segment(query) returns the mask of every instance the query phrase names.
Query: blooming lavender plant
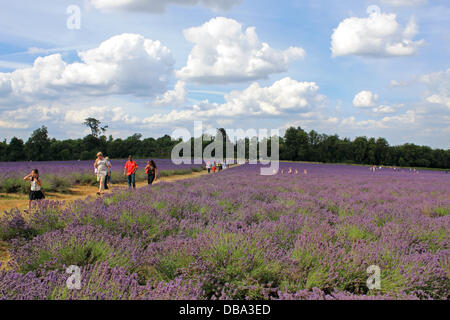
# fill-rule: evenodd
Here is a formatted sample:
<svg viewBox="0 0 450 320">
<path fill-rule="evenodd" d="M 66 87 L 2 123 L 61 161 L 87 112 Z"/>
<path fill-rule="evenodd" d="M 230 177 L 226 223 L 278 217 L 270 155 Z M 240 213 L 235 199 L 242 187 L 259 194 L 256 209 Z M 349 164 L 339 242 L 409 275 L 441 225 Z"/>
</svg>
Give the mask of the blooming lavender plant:
<svg viewBox="0 0 450 320">
<path fill-rule="evenodd" d="M 376 299 L 447 299 L 450 291 L 450 232 L 450 182 L 444 173 L 436 171 L 413 173 L 385 168 L 372 173 L 367 167 L 289 163 L 282 163 L 279 173 L 273 176 L 260 176 L 259 166 L 245 165 L 211 175 L 169 183 L 165 182 L 133 191 L 117 191 L 100 199 L 79 200 L 69 204 L 43 201 L 31 215 L 23 216 L 18 210 L 7 214 L 0 219 L 0 239 L 8 243 L 10 259 L 0 275 L 0 299 L 299 299 L 303 300 Z M 70 265 L 80 266 L 82 278 L 80 291 L 67 289 L 65 268 Z M 367 283 L 369 266 L 377 266 L 380 271 L 380 287 L 368 289 Z"/>
</svg>

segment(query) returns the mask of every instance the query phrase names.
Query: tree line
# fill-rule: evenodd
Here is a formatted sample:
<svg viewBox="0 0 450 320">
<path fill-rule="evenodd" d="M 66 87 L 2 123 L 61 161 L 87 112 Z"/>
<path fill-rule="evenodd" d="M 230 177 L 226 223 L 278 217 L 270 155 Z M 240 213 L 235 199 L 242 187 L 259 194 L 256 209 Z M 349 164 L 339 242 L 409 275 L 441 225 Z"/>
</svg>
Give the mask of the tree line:
<svg viewBox="0 0 450 320">
<path fill-rule="evenodd" d="M 409 143 L 398 146 L 390 146 L 387 140 L 383 138 L 376 138 L 358 137 L 353 140 L 346 138 L 341 139 L 338 135 L 332 135 L 320 134 L 313 130 L 308 132 L 299 127 L 287 129 L 284 136 L 279 138 L 280 160 L 307 161 L 330 163 L 340 163 L 435 168 L 450 169 L 450 150 L 434 149 Z M 168 135 L 158 138 L 143 138 L 141 133 L 136 133 L 125 139 L 106 137 L 105 132 L 108 126 L 100 127 L 100 121 L 90 118 L 83 124 L 91 128 L 91 134 L 79 139 L 58 140 L 54 138 L 49 138 L 47 128 L 43 126 L 35 130 L 26 142 L 14 136 L 8 143 L 6 139 L 0 143 L 0 161 L 24 161 L 85 160 L 94 159 L 96 153 L 100 150 L 111 158 L 125 158 L 130 154 L 137 158 L 170 158 L 173 147 L 183 140 L 174 140 Z M 214 142 L 215 137 L 207 136 L 202 142 L 203 149 L 210 143 Z M 249 154 L 250 139 L 245 137 L 246 155 Z M 226 131 L 222 128 L 217 130 L 222 133 L 224 141 L 229 141 Z M 235 155 L 238 149 L 234 144 Z M 270 138 L 268 144 L 270 154 Z"/>
</svg>

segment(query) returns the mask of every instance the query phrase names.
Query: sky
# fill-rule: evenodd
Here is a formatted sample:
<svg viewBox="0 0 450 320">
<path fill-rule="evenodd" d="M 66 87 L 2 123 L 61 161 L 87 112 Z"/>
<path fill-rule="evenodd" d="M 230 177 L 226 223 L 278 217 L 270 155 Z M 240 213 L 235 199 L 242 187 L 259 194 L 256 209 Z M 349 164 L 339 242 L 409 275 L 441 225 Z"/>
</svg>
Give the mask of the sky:
<svg viewBox="0 0 450 320">
<path fill-rule="evenodd" d="M 90 133 L 81 123 L 88 117 L 95 117 L 109 126 L 107 134 L 123 138 L 136 133 L 155 138 L 184 128 L 193 133 L 196 121 L 202 121 L 204 130 L 222 127 L 226 129 L 284 130 L 291 126 L 351 138 L 359 136 L 385 137 L 392 146 L 408 142 L 444 149 L 450 148 L 450 7 L 448 0 L 279 0 L 81 0 L 37 1 L 18 0 L 3 4 L 0 13 L 0 138 L 10 140 L 14 135 L 26 140 L 35 129 L 43 125 L 48 127 L 49 135 L 59 139 L 78 138 Z"/>
</svg>

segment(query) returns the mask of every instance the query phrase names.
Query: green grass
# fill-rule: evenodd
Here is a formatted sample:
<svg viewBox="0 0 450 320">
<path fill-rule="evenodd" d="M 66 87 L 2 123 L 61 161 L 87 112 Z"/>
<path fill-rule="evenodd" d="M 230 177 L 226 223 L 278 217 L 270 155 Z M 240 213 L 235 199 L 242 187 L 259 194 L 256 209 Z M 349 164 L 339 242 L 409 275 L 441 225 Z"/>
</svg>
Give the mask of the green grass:
<svg viewBox="0 0 450 320">
<path fill-rule="evenodd" d="M 34 258 L 26 263 L 20 264 L 20 272 L 25 273 L 37 270 L 45 264 L 47 269 L 61 269 L 64 265 L 68 266 L 70 265 L 85 266 L 90 264 L 94 264 L 98 262 L 107 262 L 112 267 L 128 265 L 130 261 L 128 257 L 115 253 L 115 250 L 107 244 L 99 240 L 88 240 L 82 243 L 73 238 L 71 238 L 68 242 L 63 244 L 57 242 L 53 248 L 40 249 Z"/>
<path fill-rule="evenodd" d="M 78 185 L 85 186 L 94 186 L 98 184 L 96 176 L 90 173 L 73 173 L 67 176 L 62 176 L 47 174 L 41 176 L 42 184 L 42 190 L 46 192 L 71 193 L 70 187 L 71 188 Z M 14 194 L 15 193 L 28 194 L 30 189 L 30 182 L 18 177 L 11 178 L 7 178 L 0 181 L 0 193 Z M 165 177 L 177 175 L 188 175 L 194 172 L 200 172 L 204 170 L 204 167 L 194 167 L 189 169 L 169 170 L 165 170 L 158 172 L 158 177 Z M 115 184 L 126 183 L 126 178 L 119 172 L 112 172 L 111 177 L 111 183 Z M 136 182 L 147 181 L 147 175 L 142 171 L 138 171 L 136 175 Z"/>
<path fill-rule="evenodd" d="M 450 214 L 450 206 L 445 206 L 447 207 L 437 207 L 433 209 L 434 213 L 439 217 L 444 217 Z"/>
</svg>

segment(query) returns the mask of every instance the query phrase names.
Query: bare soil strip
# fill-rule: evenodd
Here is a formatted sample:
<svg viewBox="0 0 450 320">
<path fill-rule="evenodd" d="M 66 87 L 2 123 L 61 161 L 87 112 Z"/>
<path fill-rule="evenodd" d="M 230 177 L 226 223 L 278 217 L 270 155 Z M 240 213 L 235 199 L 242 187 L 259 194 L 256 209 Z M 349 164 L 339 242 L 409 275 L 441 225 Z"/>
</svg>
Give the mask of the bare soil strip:
<svg viewBox="0 0 450 320">
<path fill-rule="evenodd" d="M 65 194 L 61 193 L 56 193 L 44 192 L 47 200 L 53 200 L 71 202 L 80 199 L 84 199 L 90 196 L 96 197 L 96 194 L 98 190 L 98 186 L 76 186 L 70 189 L 70 193 Z M 28 208 L 28 195 L 22 194 L 14 194 L 0 193 L 0 216 L 2 212 L 17 208 L 20 210 L 24 210 Z M 180 175 L 175 175 L 158 178 L 154 184 L 157 184 L 161 182 L 172 182 L 195 178 L 208 174 L 206 170 L 199 172 L 194 172 L 190 174 Z M 127 188 L 128 186 L 126 182 L 111 185 L 111 190 L 118 188 Z M 147 186 L 147 181 L 141 181 L 136 183 L 136 187 L 139 188 Z M 230 168 L 238 165 L 234 165 L 229 167 Z M 112 191 L 106 191 L 107 193 Z"/>
</svg>

